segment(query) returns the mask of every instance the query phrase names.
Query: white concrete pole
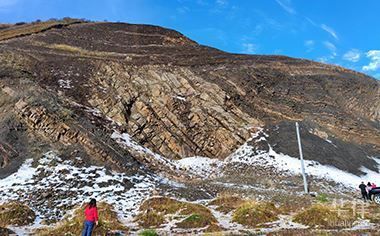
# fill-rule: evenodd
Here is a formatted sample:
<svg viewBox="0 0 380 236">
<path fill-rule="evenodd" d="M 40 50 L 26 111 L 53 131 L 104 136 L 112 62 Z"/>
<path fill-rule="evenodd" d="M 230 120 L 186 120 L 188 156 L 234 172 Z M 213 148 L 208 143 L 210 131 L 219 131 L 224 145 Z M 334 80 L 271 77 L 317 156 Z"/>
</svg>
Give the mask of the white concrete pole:
<svg viewBox="0 0 380 236">
<path fill-rule="evenodd" d="M 299 129 L 299 125 L 297 121 L 296 123 L 296 129 L 298 144 L 300 156 L 301 165 L 302 177 L 303 175 L 304 189 L 305 193 L 308 193 L 308 188 L 306 176 L 304 163 L 302 149 L 300 134 Z"/>
</svg>

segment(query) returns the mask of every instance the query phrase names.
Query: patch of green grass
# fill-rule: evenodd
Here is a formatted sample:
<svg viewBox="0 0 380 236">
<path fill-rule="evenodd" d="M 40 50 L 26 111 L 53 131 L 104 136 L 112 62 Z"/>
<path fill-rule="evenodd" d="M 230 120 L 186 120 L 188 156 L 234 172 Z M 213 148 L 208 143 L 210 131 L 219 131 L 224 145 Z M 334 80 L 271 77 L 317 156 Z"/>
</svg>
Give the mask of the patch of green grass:
<svg viewBox="0 0 380 236">
<path fill-rule="evenodd" d="M 149 229 L 141 231 L 138 235 L 141 236 L 158 236 L 158 234 L 155 230 L 151 229 Z"/>
<path fill-rule="evenodd" d="M 319 194 L 318 194 L 316 198 L 317 201 L 321 203 L 327 203 L 329 200 L 327 194 L 323 193 Z"/>
<path fill-rule="evenodd" d="M 0 227 L 5 227 L 9 225 L 13 225 L 20 226 L 28 225 L 34 222 L 35 218 L 36 217 L 34 212 L 27 206 L 18 202 L 10 202 L 0 206 Z"/>
</svg>

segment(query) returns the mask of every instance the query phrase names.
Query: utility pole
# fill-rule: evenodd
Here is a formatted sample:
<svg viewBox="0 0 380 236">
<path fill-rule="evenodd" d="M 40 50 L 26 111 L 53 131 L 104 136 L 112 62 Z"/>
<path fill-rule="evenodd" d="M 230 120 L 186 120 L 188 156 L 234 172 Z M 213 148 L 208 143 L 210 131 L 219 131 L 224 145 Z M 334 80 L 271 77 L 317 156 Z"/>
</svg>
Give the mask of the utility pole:
<svg viewBox="0 0 380 236">
<path fill-rule="evenodd" d="M 304 191 L 307 195 L 308 192 L 308 189 L 306 176 L 304 162 L 302 148 L 300 134 L 299 129 L 299 125 L 297 121 L 296 124 L 296 129 L 298 144 L 300 156 L 301 165 L 301 169 L 303 178 L 304 186 Z"/>
</svg>

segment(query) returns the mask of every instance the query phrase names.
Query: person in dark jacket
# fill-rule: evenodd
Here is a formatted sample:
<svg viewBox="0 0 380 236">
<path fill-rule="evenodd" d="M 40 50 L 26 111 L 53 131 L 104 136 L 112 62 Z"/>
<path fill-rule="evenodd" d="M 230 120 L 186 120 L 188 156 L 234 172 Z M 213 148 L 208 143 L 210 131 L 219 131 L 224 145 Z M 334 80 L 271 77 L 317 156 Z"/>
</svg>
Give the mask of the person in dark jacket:
<svg viewBox="0 0 380 236">
<path fill-rule="evenodd" d="M 82 232 L 82 236 L 91 236 L 95 225 L 98 225 L 98 213 L 96 203 L 96 199 L 91 199 L 89 203 L 85 209 L 85 219 L 84 228 Z"/>
<path fill-rule="evenodd" d="M 362 197 L 364 201 L 368 200 L 369 198 L 368 196 L 367 187 L 364 183 L 363 181 L 359 186 L 359 188 L 361 191 Z"/>
</svg>

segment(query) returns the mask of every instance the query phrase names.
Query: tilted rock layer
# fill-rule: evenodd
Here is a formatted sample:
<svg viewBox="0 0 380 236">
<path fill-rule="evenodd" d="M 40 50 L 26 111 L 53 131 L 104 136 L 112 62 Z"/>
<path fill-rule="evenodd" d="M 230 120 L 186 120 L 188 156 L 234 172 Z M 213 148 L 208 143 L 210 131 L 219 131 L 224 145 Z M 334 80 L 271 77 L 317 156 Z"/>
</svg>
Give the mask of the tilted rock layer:
<svg viewBox="0 0 380 236">
<path fill-rule="evenodd" d="M 223 159 L 250 138 L 259 127 L 266 127 L 273 148 L 285 153 L 296 155 L 294 130 L 290 128 L 295 121 L 300 121 L 307 139 L 305 158 L 312 159 L 357 173 L 362 165 L 372 170 L 376 168 L 376 162 L 367 157 L 380 155 L 380 82 L 363 74 L 335 66 L 281 56 L 245 55 L 227 53 L 200 45 L 175 31 L 155 26 L 118 23 L 94 23 L 75 21 L 66 21 L 9 26 L 0 30 L 0 71 L 0 106 L 1 124 L 0 149 L 3 173 L 12 172 L 24 158 L 39 154 L 53 147 L 68 156 L 81 154 L 87 156 L 89 161 L 100 162 L 117 169 L 131 169 L 139 166 L 142 161 L 119 147 L 110 137 L 114 130 L 127 133 L 136 141 L 160 155 L 175 159 L 196 155 Z M 322 148 L 320 153 L 314 151 L 326 145 L 326 140 L 336 140 L 336 149 Z"/>
</svg>

